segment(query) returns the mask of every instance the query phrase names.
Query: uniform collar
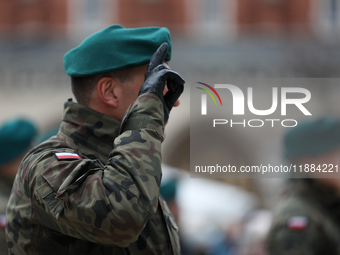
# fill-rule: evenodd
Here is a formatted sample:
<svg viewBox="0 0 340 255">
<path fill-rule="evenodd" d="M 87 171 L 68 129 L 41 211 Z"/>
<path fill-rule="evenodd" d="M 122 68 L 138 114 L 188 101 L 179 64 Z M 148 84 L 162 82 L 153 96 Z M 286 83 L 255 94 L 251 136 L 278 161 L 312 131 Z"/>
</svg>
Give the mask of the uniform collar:
<svg viewBox="0 0 340 255">
<path fill-rule="evenodd" d="M 70 137 L 74 140 L 75 144 L 79 143 L 107 157 L 113 148 L 113 143 L 114 139 L 118 136 L 121 122 L 108 116 L 98 112 L 92 109 L 74 102 L 69 101 L 65 103 L 64 108 L 63 122 L 61 126 L 61 131 Z"/>
</svg>

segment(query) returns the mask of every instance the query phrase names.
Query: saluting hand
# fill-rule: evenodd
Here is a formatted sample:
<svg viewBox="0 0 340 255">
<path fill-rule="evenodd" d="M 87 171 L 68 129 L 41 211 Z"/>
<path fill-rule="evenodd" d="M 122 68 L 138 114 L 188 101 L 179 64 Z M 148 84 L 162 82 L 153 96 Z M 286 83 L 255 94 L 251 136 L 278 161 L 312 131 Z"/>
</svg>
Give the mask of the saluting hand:
<svg viewBox="0 0 340 255">
<path fill-rule="evenodd" d="M 170 112 L 172 108 L 182 93 L 184 89 L 184 85 L 185 81 L 178 73 L 173 71 L 166 67 L 163 63 L 168 50 L 168 43 L 163 43 L 157 50 L 153 55 L 149 63 L 147 70 L 145 74 L 145 80 L 140 89 L 139 94 L 140 95 L 147 93 L 152 93 L 158 96 L 161 100 L 163 104 L 164 110 L 164 123 L 166 124 L 168 120 Z M 163 96 L 163 92 L 166 85 L 167 85 L 168 89 L 167 93 Z"/>
</svg>

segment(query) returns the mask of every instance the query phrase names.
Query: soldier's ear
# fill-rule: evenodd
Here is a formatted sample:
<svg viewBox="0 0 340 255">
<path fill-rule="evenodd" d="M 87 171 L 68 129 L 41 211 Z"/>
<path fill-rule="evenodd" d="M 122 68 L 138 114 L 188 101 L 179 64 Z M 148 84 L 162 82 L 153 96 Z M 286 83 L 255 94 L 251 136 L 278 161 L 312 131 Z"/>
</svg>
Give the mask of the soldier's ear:
<svg viewBox="0 0 340 255">
<path fill-rule="evenodd" d="M 116 108 L 118 105 L 118 99 L 120 95 L 118 94 L 120 93 L 119 86 L 121 84 L 117 84 L 120 82 L 119 79 L 114 79 L 110 77 L 103 77 L 98 81 L 97 86 L 97 92 L 101 100 L 105 105 L 109 107 L 110 106 Z"/>
</svg>

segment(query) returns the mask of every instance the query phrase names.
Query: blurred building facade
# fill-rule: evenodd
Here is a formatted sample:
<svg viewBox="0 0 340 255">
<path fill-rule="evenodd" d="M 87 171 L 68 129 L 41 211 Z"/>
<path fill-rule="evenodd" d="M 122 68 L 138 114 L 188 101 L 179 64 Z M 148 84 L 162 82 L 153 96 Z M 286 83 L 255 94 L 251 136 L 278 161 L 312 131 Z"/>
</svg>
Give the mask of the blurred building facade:
<svg viewBox="0 0 340 255">
<path fill-rule="evenodd" d="M 180 36 L 209 35 L 218 35 L 226 37 L 236 37 L 244 35 L 265 35 L 302 36 L 329 35 L 338 33 L 340 28 L 339 12 L 340 4 L 339 0 L 301 0 L 297 1 L 291 0 L 173 0 L 169 1 L 161 0 L 56 0 L 2 0 L 0 4 L 0 34 L 1 38 L 17 36 L 37 37 L 46 36 L 71 38 L 77 36 L 83 36 L 113 23 L 118 23 L 128 27 L 133 27 L 155 25 L 168 27 L 175 34 Z"/>
</svg>

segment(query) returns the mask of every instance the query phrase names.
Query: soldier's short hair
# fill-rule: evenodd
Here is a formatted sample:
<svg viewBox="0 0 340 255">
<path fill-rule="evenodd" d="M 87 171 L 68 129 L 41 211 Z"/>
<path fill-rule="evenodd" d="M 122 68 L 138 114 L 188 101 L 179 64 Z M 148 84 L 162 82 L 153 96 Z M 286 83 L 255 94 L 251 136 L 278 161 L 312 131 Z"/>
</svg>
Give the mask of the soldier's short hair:
<svg viewBox="0 0 340 255">
<path fill-rule="evenodd" d="M 115 71 L 108 73 L 82 77 L 71 77 L 71 83 L 72 91 L 78 103 L 87 106 L 91 100 L 92 94 L 95 89 L 98 82 L 101 78 L 107 77 L 114 78 L 118 78 L 123 84 L 131 78 L 131 69 L 126 69 L 122 70 Z"/>
</svg>

